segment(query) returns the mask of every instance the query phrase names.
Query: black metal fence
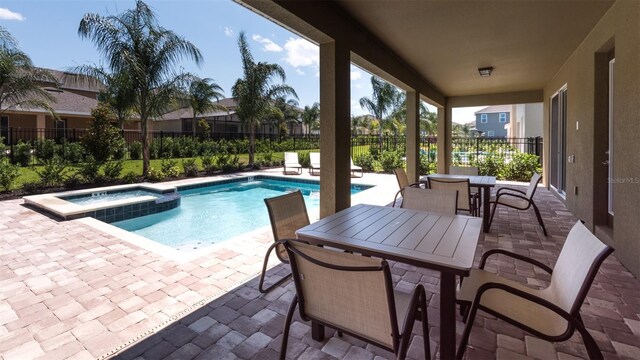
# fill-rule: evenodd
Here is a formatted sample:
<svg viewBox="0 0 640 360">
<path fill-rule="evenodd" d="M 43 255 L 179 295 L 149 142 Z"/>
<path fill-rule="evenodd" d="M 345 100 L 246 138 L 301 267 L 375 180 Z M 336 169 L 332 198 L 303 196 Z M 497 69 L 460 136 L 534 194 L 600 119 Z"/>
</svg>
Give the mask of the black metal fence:
<svg viewBox="0 0 640 360">
<path fill-rule="evenodd" d="M 452 142 L 452 164 L 469 165 L 488 156 L 499 156 L 507 162 L 517 153 L 524 153 L 538 155 L 542 163 L 543 137 L 515 138 L 471 138 L 453 137 Z M 20 143 L 30 143 L 34 149 L 41 140 L 50 139 L 63 146 L 79 142 L 86 133 L 88 129 L 44 129 L 22 128 L 1 128 L 0 137 L 6 148 L 6 153 L 13 159 L 15 147 Z M 406 154 L 406 136 L 385 136 L 381 138 L 377 135 L 354 135 L 351 139 L 351 154 L 352 158 L 367 154 L 379 154 L 381 149 L 385 151 L 395 151 L 402 154 Z M 262 149 L 269 149 L 274 152 L 283 151 L 316 150 L 320 149 L 320 135 L 293 135 L 283 136 L 279 134 L 258 133 L 254 136 L 261 144 Z M 425 136 L 420 139 L 420 153 L 434 163 L 437 159 L 437 136 Z M 190 132 L 177 132 L 153 130 L 148 133 L 153 142 L 159 141 L 160 153 L 164 153 L 162 149 L 164 139 L 170 138 L 174 139 L 195 136 Z M 201 140 L 239 140 L 248 139 L 249 135 L 245 133 L 215 133 L 204 138 L 200 133 L 195 135 Z M 121 134 L 128 146 L 136 142 L 141 142 L 142 134 L 140 130 L 121 130 Z"/>
</svg>

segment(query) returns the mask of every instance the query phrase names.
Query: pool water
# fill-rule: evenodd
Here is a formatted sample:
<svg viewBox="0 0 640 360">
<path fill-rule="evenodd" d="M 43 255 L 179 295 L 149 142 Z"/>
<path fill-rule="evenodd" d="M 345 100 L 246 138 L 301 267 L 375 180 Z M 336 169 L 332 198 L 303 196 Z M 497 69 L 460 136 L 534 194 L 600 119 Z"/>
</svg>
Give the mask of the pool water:
<svg viewBox="0 0 640 360">
<path fill-rule="evenodd" d="M 129 191 L 124 191 L 111 193 L 105 192 L 98 192 L 84 195 L 80 196 L 68 197 L 62 197 L 62 199 L 79 205 L 92 205 L 112 201 L 125 199 L 129 199 L 134 197 L 147 196 L 152 196 L 158 198 L 162 196 L 161 194 L 149 191 L 141 190 L 131 190 Z"/>
<path fill-rule="evenodd" d="M 113 225 L 152 240 L 177 249 L 193 249 L 205 247 L 270 224 L 264 199 L 281 195 L 298 189 L 302 191 L 308 212 L 316 211 L 319 206 L 319 184 L 272 180 L 264 180 L 237 182 L 179 191 L 182 197 L 181 204 L 178 208 L 164 212 L 112 223 Z M 358 186 L 352 186 L 352 194 L 362 190 Z"/>
</svg>

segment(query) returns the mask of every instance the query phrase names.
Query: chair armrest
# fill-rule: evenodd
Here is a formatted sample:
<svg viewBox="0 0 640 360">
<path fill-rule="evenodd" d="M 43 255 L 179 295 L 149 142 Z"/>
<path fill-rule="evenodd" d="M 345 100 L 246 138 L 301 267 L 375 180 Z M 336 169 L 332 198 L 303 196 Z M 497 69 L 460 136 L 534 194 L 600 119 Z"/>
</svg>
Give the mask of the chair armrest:
<svg viewBox="0 0 640 360">
<path fill-rule="evenodd" d="M 523 195 L 526 195 L 526 192 L 518 189 L 508 188 L 504 188 L 504 187 L 497 190 L 496 195 L 498 195 L 503 191 L 511 191 L 519 193 Z"/>
<path fill-rule="evenodd" d="M 498 202 L 499 198 L 503 196 L 510 196 L 525 200 L 530 203 L 531 203 L 531 199 L 528 198 L 524 196 L 512 193 L 503 192 L 505 193 L 498 194 L 493 202 Z"/>
<path fill-rule="evenodd" d="M 418 182 L 417 183 L 413 183 L 407 186 L 417 188 L 421 188 L 422 183 Z"/>
<path fill-rule="evenodd" d="M 548 273 L 552 275 L 553 269 L 546 265 L 534 259 L 515 253 L 502 249 L 493 249 L 486 252 L 482 255 L 479 268 L 484 269 L 486 262 L 488 257 L 494 254 L 503 254 L 518 260 L 524 261 L 533 265 L 537 266 L 542 269 Z"/>
</svg>

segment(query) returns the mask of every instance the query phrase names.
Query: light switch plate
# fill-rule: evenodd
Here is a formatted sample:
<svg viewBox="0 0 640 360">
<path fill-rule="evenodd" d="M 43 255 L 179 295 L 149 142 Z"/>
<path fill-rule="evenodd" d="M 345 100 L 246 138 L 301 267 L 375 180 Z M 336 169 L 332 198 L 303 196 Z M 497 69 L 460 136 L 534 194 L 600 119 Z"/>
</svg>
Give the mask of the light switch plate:
<svg viewBox="0 0 640 360">
<path fill-rule="evenodd" d="M 579 130 L 579 121 L 576 121 L 576 130 Z"/>
</svg>

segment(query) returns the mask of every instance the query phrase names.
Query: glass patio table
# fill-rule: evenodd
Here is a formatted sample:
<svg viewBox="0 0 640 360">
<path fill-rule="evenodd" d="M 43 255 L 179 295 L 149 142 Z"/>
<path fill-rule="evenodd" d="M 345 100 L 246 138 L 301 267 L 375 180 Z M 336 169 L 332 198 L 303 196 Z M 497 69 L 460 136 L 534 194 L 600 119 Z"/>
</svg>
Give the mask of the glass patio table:
<svg viewBox="0 0 640 360">
<path fill-rule="evenodd" d="M 435 270 L 441 272 L 440 287 L 440 359 L 451 359 L 455 358 L 455 345 L 456 341 L 455 324 L 456 275 L 468 276 L 472 265 L 481 230 L 481 218 L 459 215 L 449 215 L 398 208 L 359 204 L 341 211 L 300 229 L 296 233 L 298 238 L 313 244 L 338 248 L 369 256 L 377 257 Z M 324 329 L 322 325 L 312 323 L 312 339 L 320 341 L 324 338 Z"/>
</svg>

